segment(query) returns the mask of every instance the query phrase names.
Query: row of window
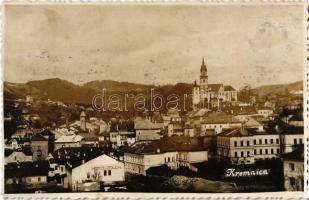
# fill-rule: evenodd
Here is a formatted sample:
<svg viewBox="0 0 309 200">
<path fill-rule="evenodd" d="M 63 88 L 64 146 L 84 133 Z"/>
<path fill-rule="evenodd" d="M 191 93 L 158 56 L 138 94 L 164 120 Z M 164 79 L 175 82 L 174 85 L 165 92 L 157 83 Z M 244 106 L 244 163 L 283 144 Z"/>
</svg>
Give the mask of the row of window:
<svg viewBox="0 0 309 200">
<path fill-rule="evenodd" d="M 255 138 L 253 141 L 254 146 L 255 145 L 270 144 L 279 144 L 279 140 L 278 138 L 276 139 L 264 139 L 264 140 L 264 144 L 262 139 L 257 140 Z M 239 146 L 241 147 L 246 146 L 250 146 L 250 141 L 240 141 L 240 143 L 236 141 L 234 141 L 234 145 L 235 147 Z"/>
<path fill-rule="evenodd" d="M 263 149 L 259 149 L 259 151 L 255 149 L 254 150 L 254 155 L 269 155 L 267 154 L 271 155 L 277 153 L 275 154 L 279 154 L 280 153 L 280 149 L 270 149 L 270 152 L 269 149 L 264 149 L 264 151 L 263 153 Z M 246 152 L 242 151 L 241 150 L 240 155 L 238 153 L 240 152 L 234 152 L 234 157 L 249 157 L 251 156 L 251 152 L 249 151 Z"/>
<path fill-rule="evenodd" d="M 296 137 L 294 140 L 294 144 L 301 144 L 303 143 L 302 137 L 301 139 L 300 137 L 298 141 L 300 142 L 298 143 Z"/>
</svg>

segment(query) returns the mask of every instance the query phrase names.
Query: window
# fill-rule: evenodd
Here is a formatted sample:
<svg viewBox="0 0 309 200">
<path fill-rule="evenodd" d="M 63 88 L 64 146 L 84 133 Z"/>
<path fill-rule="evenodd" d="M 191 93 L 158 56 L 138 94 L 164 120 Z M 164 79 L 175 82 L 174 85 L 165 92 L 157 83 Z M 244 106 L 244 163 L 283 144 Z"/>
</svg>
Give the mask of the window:
<svg viewBox="0 0 309 200">
<path fill-rule="evenodd" d="M 257 152 L 254 148 L 254 154 L 257 154 Z"/>
<path fill-rule="evenodd" d="M 268 154 L 268 149 L 265 149 L 265 154 Z"/>
<path fill-rule="evenodd" d="M 294 139 L 294 144 L 297 144 L 297 139 Z"/>
<path fill-rule="evenodd" d="M 241 151 L 241 157 L 245 156 L 244 155 L 243 151 Z"/>
<path fill-rule="evenodd" d="M 87 172 L 87 179 L 90 179 L 90 174 L 91 173 Z"/>
<path fill-rule="evenodd" d="M 263 152 L 261 148 L 260 150 L 260 154 L 263 154 Z"/>
<path fill-rule="evenodd" d="M 279 139 L 276 139 L 276 143 L 279 144 Z"/>
<path fill-rule="evenodd" d="M 271 154 L 274 154 L 274 150 L 272 148 L 271 150 Z"/>
<path fill-rule="evenodd" d="M 256 140 L 254 139 L 253 143 L 254 141 L 254 145 L 256 145 Z"/>
<path fill-rule="evenodd" d="M 290 186 L 292 187 L 296 187 L 296 182 L 295 178 L 291 177 L 289 178 Z"/>
<path fill-rule="evenodd" d="M 277 149 L 277 154 L 281 153 L 280 152 L 280 149 L 278 147 Z"/>
<path fill-rule="evenodd" d="M 289 167 L 291 171 L 295 171 L 295 164 L 293 163 L 289 163 Z"/>
<path fill-rule="evenodd" d="M 40 182 L 41 181 L 41 177 L 38 177 L 38 182 Z"/>
<path fill-rule="evenodd" d="M 302 142 L 302 138 L 299 139 L 299 144 L 300 144 L 304 143 Z"/>
<path fill-rule="evenodd" d="M 235 141 L 234 144 L 235 147 L 237 147 L 237 141 Z"/>
<path fill-rule="evenodd" d="M 250 157 L 250 151 L 247 151 L 247 157 Z"/>
<path fill-rule="evenodd" d="M 268 140 L 266 138 L 265 140 L 265 144 L 267 144 Z"/>
<path fill-rule="evenodd" d="M 58 166 L 55 166 L 55 170 L 58 170 Z"/>
<path fill-rule="evenodd" d="M 273 144 L 273 139 L 270 139 L 271 144 Z"/>
<path fill-rule="evenodd" d="M 243 141 L 241 141 L 241 148 L 243 145 Z"/>
<path fill-rule="evenodd" d="M 238 153 L 236 151 L 235 153 L 235 157 L 238 157 Z"/>
<path fill-rule="evenodd" d="M 262 139 L 259 139 L 259 144 L 262 144 Z"/>
<path fill-rule="evenodd" d="M 250 141 L 247 141 L 247 146 L 250 146 Z"/>
<path fill-rule="evenodd" d="M 108 176 L 111 176 L 111 170 L 108 170 Z"/>
<path fill-rule="evenodd" d="M 168 157 L 168 162 L 170 162 L 170 157 Z"/>
<path fill-rule="evenodd" d="M 105 169 L 104 171 L 104 176 L 108 175 L 107 174 L 107 171 Z"/>
</svg>

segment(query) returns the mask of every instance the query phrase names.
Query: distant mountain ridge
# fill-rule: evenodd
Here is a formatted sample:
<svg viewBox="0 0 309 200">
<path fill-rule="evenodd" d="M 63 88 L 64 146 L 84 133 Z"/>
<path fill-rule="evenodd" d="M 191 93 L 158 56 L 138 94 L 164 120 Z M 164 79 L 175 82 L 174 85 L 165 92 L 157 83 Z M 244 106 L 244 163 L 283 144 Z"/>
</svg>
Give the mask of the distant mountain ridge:
<svg viewBox="0 0 309 200">
<path fill-rule="evenodd" d="M 65 103 L 91 104 L 93 96 L 97 94 L 102 93 L 102 89 L 105 88 L 108 94 L 117 93 L 126 93 L 124 92 L 135 94 L 142 93 L 150 96 L 151 88 L 155 89 L 155 94 L 160 94 L 165 97 L 168 95 L 173 94 L 180 96 L 185 94 L 190 95 L 192 91 L 193 84 L 183 83 L 178 83 L 174 85 L 166 85 L 158 86 L 125 82 L 121 82 L 109 80 L 97 80 L 88 82 L 82 85 L 78 85 L 58 78 L 51 78 L 42 80 L 30 81 L 26 83 L 16 83 L 4 82 L 4 98 L 13 99 L 26 97 L 27 94 L 39 99 L 50 99 L 56 101 L 61 101 Z M 302 80 L 297 82 L 288 84 L 272 85 L 267 85 L 258 87 L 252 89 L 252 92 L 260 96 L 281 93 L 286 91 L 301 90 L 303 87 Z"/>
</svg>

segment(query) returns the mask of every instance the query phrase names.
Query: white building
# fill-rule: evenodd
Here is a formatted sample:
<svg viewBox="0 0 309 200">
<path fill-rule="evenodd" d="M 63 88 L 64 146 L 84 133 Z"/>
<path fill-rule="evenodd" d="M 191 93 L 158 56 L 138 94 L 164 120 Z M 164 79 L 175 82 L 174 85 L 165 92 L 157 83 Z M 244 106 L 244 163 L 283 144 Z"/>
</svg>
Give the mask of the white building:
<svg viewBox="0 0 309 200">
<path fill-rule="evenodd" d="M 220 112 L 215 111 L 208 113 L 203 119 L 203 120 L 201 124 L 201 131 L 214 130 L 215 134 L 219 134 L 220 133 L 225 129 L 229 129 L 239 127 L 241 127 L 241 122 L 236 118 L 232 115 L 227 114 L 223 112 Z"/>
<path fill-rule="evenodd" d="M 304 189 L 304 153 L 303 148 L 299 148 L 301 149 L 297 149 L 292 152 L 283 155 L 283 162 L 284 182 L 284 186 L 285 190 L 290 191 L 303 191 Z"/>
<path fill-rule="evenodd" d="M 166 165 L 172 169 L 178 169 L 179 166 L 186 166 L 190 167 L 191 163 L 196 163 L 203 162 L 208 160 L 208 150 L 203 145 L 199 145 L 197 140 L 192 138 L 176 137 L 171 137 L 158 141 L 141 141 L 137 142 L 127 149 L 126 150 L 124 155 L 125 169 L 126 172 L 146 175 L 148 168 Z"/>
<path fill-rule="evenodd" d="M 280 139 L 282 150 L 281 154 L 282 153 L 288 153 L 293 151 L 293 147 L 297 146 L 298 145 L 303 145 L 304 143 L 304 128 L 302 127 L 287 127 L 280 135 Z"/>
<path fill-rule="evenodd" d="M 104 154 L 100 156 L 86 162 L 82 162 L 79 166 L 72 166 L 71 170 L 69 170 L 69 187 L 74 191 L 78 191 L 80 185 L 84 183 L 91 182 L 103 183 L 103 185 L 115 185 L 118 183 L 123 183 L 125 179 L 124 172 L 124 163 L 121 162 Z"/>
<path fill-rule="evenodd" d="M 55 142 L 55 146 L 54 150 L 56 150 L 65 147 L 81 147 L 83 144 L 85 140 L 82 136 L 74 134 L 66 134 L 68 135 L 63 135 L 56 140 Z"/>
<path fill-rule="evenodd" d="M 280 153 L 280 144 L 279 135 L 276 133 L 272 134 L 268 134 L 263 132 L 258 132 L 252 129 L 236 128 L 238 129 L 234 129 L 225 131 L 218 135 L 217 140 L 217 153 L 218 159 L 225 159 L 229 161 L 234 164 L 252 164 L 257 160 L 264 159 L 277 158 Z"/>
</svg>

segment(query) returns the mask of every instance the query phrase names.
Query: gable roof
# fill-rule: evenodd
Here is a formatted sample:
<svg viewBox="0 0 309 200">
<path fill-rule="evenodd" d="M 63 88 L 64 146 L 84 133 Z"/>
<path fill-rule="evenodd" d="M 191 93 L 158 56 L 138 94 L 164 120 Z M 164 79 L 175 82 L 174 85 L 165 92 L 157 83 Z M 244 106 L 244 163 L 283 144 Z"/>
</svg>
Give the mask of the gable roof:
<svg viewBox="0 0 309 200">
<path fill-rule="evenodd" d="M 238 128 L 234 129 L 229 129 L 222 132 L 218 134 L 218 136 L 223 137 L 243 137 L 250 136 L 254 135 L 250 132 L 250 129 Z"/>
<path fill-rule="evenodd" d="M 12 163 L 8 163 L 5 167 L 4 172 L 5 174 L 5 178 L 21 177 L 40 176 L 46 176 L 48 175 L 48 171 L 50 166 L 48 161 L 37 161 L 33 162 L 31 161 L 27 161 L 29 162 Z"/>
<path fill-rule="evenodd" d="M 224 87 L 224 91 L 236 91 L 231 85 L 227 85 L 225 86 Z"/>
<path fill-rule="evenodd" d="M 249 120 L 244 123 L 244 127 L 257 127 L 262 126 L 262 124 L 258 122 L 258 121 L 251 117 L 250 116 Z"/>
<path fill-rule="evenodd" d="M 141 131 L 138 137 L 138 140 L 141 140 L 139 141 L 144 140 L 142 141 L 149 140 L 159 140 L 161 138 L 159 134 L 157 132 L 153 131 Z"/>
<path fill-rule="evenodd" d="M 224 112 L 212 111 L 214 112 L 209 112 L 203 119 L 202 125 L 203 124 L 216 124 L 233 123 L 240 123 L 240 121 L 232 115 L 228 114 Z"/>
<path fill-rule="evenodd" d="M 186 151 L 205 151 L 209 149 L 209 145 L 205 144 L 203 139 L 201 138 L 195 138 L 179 136 L 173 136 L 171 137 L 170 137 L 155 141 L 139 141 L 135 143 L 129 147 L 125 148 L 124 151 L 125 152 L 137 154 L 155 154 L 167 152 Z"/>
<path fill-rule="evenodd" d="M 141 120 L 135 120 L 134 125 L 135 129 L 138 129 L 136 130 L 141 129 L 148 130 L 157 129 L 161 129 L 163 125 L 161 124 L 163 123 L 154 123 L 147 119 L 143 119 Z"/>
<path fill-rule="evenodd" d="M 49 141 L 39 133 L 39 134 L 34 135 L 31 139 L 31 142 L 36 141 Z"/>
<path fill-rule="evenodd" d="M 66 134 L 68 135 L 63 135 L 56 140 L 55 143 L 66 143 L 75 142 L 79 142 L 85 139 L 82 136 L 74 134 Z"/>
<path fill-rule="evenodd" d="M 208 89 L 209 87 L 210 92 L 218 92 L 221 87 L 223 87 L 223 84 L 208 84 Z"/>
</svg>

